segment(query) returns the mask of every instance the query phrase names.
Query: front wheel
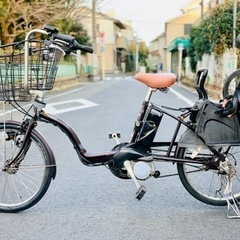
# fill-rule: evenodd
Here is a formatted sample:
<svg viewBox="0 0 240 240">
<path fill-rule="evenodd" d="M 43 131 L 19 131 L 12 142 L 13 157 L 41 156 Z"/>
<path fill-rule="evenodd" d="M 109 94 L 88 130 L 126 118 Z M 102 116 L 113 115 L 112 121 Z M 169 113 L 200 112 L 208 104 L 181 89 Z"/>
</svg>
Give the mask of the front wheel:
<svg viewBox="0 0 240 240">
<path fill-rule="evenodd" d="M 202 164 L 197 164 L 177 163 L 177 168 L 180 179 L 183 185 L 190 194 L 198 200 L 210 205 L 221 206 L 227 205 L 226 198 L 224 192 L 226 188 L 227 184 L 228 176 L 227 174 L 216 169 L 216 170 L 210 168 L 206 165 Z M 223 148 L 220 150 L 226 154 L 226 159 L 231 166 L 233 166 L 236 172 L 232 179 L 232 192 L 234 197 L 239 201 L 240 199 L 240 146 L 230 146 L 225 149 Z M 195 158 L 201 159 L 205 162 L 206 159 L 211 160 L 217 159 L 216 158 L 213 153 L 206 149 L 200 151 Z M 178 152 L 178 158 L 189 158 L 194 155 L 192 155 L 192 149 L 184 148 L 180 148 Z"/>
<path fill-rule="evenodd" d="M 26 148 L 23 155 L 20 159 L 18 163 L 11 164 L 11 167 L 9 164 L 14 158 L 20 149 L 24 135 L 24 131 L 20 131 L 20 127 L 16 124 L 6 123 L 7 124 L 0 123 L 0 212 L 18 212 L 29 208 L 36 204 L 43 196 L 46 192 L 50 184 L 52 175 L 51 168 L 51 163 L 49 153 L 46 147 L 37 134 L 32 132 Z"/>
</svg>

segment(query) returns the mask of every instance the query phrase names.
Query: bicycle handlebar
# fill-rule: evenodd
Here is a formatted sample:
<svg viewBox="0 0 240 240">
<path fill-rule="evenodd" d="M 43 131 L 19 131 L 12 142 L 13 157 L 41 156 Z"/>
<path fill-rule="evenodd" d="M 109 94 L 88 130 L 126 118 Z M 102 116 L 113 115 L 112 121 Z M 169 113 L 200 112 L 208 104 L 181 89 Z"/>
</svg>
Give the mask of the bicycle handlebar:
<svg viewBox="0 0 240 240">
<path fill-rule="evenodd" d="M 77 42 L 74 37 L 70 36 L 71 35 L 57 34 L 52 34 L 52 39 L 55 40 L 59 40 L 65 42 L 69 44 L 70 45 L 64 48 L 68 48 L 63 50 L 66 50 L 66 54 L 70 54 L 71 52 L 75 50 L 79 50 L 90 53 L 93 53 L 93 48 L 89 47 L 90 46 L 83 45 Z"/>
<path fill-rule="evenodd" d="M 73 36 L 63 34 L 59 34 L 57 29 L 54 27 L 53 27 L 46 25 L 44 28 L 45 32 L 46 31 L 53 41 L 56 40 L 60 40 L 58 41 L 63 42 L 69 44 L 63 48 L 65 49 L 62 49 L 67 53 L 65 54 L 70 54 L 71 52 L 75 50 L 79 50 L 90 53 L 93 53 L 93 48 L 89 46 L 83 45 L 77 42 Z"/>
<path fill-rule="evenodd" d="M 76 40 L 74 41 L 73 50 L 81 50 L 85 52 L 92 53 L 94 52 L 93 48 L 85 45 L 79 44 Z"/>
</svg>

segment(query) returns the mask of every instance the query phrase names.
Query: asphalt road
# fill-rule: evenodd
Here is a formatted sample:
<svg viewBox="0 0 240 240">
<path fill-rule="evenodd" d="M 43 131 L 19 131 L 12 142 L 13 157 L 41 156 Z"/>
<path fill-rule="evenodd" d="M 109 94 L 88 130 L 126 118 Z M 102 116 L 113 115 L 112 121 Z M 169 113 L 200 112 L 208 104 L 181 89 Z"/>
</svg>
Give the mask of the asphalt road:
<svg viewBox="0 0 240 240">
<path fill-rule="evenodd" d="M 141 202 L 133 198 L 136 190 L 132 180 L 122 180 L 115 177 L 104 167 L 85 167 L 79 160 L 71 144 L 63 133 L 52 126 L 44 124 L 39 124 L 38 129 L 47 139 L 53 150 L 57 161 L 57 176 L 50 186 L 49 190 L 40 202 L 29 210 L 15 214 L 0 213 L 0 239 L 29 240 L 35 239 L 66 240 L 149 240 L 155 239 L 162 240 L 169 239 L 173 240 L 188 239 L 239 239 L 239 220 L 230 220 L 226 217 L 227 207 L 215 207 L 206 205 L 191 197 L 183 187 L 177 176 L 159 179 L 150 179 L 143 183 L 148 190 Z M 113 140 L 108 139 L 108 133 L 118 131 L 122 133 L 122 141 L 129 141 L 134 122 L 141 107 L 141 103 L 147 91 L 146 87 L 131 78 L 125 79 L 113 79 L 109 81 L 83 84 L 79 87 L 47 96 L 48 110 L 54 112 L 70 124 L 77 133 L 85 148 L 90 152 L 108 151 L 115 145 Z M 195 95 L 178 86 L 174 86 L 174 91 L 170 91 L 166 94 L 157 92 L 153 100 L 161 105 L 175 107 L 186 106 L 196 99 Z M 162 173 L 177 173 L 174 165 L 161 163 L 157 166 Z M 173 126 L 171 122 L 166 122 L 161 137 L 166 140 L 170 136 Z"/>
</svg>

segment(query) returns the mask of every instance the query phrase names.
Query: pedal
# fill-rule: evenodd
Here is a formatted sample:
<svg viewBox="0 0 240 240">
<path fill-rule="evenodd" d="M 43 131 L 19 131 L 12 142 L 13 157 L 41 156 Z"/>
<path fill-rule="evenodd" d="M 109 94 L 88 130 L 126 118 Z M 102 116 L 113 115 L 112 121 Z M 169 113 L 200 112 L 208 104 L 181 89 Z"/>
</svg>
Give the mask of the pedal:
<svg viewBox="0 0 240 240">
<path fill-rule="evenodd" d="M 143 186 L 142 185 L 140 186 L 139 182 L 137 180 L 136 176 L 135 176 L 132 168 L 132 164 L 131 161 L 127 160 L 125 162 L 124 160 L 124 165 L 128 173 L 132 179 L 137 189 L 136 195 L 136 199 L 138 199 L 140 201 L 146 192 L 146 188 Z"/>
<path fill-rule="evenodd" d="M 120 139 L 121 138 L 121 134 L 118 132 L 114 133 L 110 133 L 109 135 L 109 139 L 114 139 L 116 143 L 116 144 L 120 144 L 119 138 Z"/>
<path fill-rule="evenodd" d="M 136 195 L 136 199 L 140 201 L 146 192 L 146 188 L 143 186 L 139 186 L 141 187 L 137 190 Z"/>
</svg>

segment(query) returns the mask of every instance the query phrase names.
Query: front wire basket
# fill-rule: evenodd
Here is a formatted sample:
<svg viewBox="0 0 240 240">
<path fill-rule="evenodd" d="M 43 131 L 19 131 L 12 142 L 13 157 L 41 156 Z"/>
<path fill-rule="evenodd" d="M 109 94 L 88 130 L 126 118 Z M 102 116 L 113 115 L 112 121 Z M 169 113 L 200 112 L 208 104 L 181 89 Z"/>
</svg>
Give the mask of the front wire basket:
<svg viewBox="0 0 240 240">
<path fill-rule="evenodd" d="M 28 90 L 38 90 L 42 91 L 46 90 L 50 90 L 53 88 L 58 68 L 57 66 L 63 54 L 61 50 L 53 45 L 47 45 L 45 41 L 35 41 L 29 40 L 28 43 L 29 47 L 28 56 L 28 67 L 27 90 L 24 82 L 25 56 L 25 49 L 24 47 L 25 41 L 15 43 L 7 45 L 0 46 L 0 101 L 19 101 L 23 102 L 30 101 L 32 97 Z"/>
</svg>

